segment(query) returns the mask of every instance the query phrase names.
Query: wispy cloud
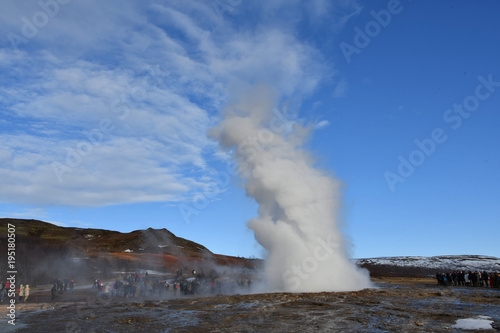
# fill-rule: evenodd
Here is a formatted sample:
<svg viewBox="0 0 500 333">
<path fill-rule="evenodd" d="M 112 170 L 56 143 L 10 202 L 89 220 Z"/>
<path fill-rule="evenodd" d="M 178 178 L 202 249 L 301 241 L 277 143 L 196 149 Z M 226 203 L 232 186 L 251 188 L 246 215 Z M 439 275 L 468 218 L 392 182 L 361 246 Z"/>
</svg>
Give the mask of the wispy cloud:
<svg viewBox="0 0 500 333">
<path fill-rule="evenodd" d="M 344 97 L 347 92 L 348 88 L 347 82 L 345 80 L 341 80 L 336 86 L 334 89 L 333 93 L 333 97 L 336 98 Z"/>
<path fill-rule="evenodd" d="M 301 2 L 271 1 L 260 7 L 251 3 L 242 3 L 237 17 L 220 18 L 209 2 L 199 1 L 165 3 L 157 1 L 101 2 L 93 1 L 71 2 L 59 8 L 58 14 L 31 39 L 14 50 L 7 42 L 0 50 L 0 69 L 4 74 L 0 79 L 0 176 L 3 181 L 0 191 L 0 201 L 41 205 L 98 206 L 127 203 L 183 200 L 213 181 L 214 171 L 210 161 L 228 159 L 217 151 L 216 144 L 207 138 L 206 131 L 218 121 L 217 113 L 229 98 L 230 92 L 261 82 L 272 85 L 284 98 L 311 93 L 322 79 L 328 67 L 322 60 L 318 51 L 289 32 L 290 21 L 258 24 L 250 19 L 241 25 L 243 11 L 260 12 L 263 18 L 274 8 L 288 7 L 296 16 L 301 13 Z M 35 3 L 8 2 L 0 14 L 2 30 L 22 34 L 22 17 L 30 17 L 41 8 Z M 307 10 L 311 17 L 325 17 L 324 6 L 332 10 L 327 2 L 318 0 Z M 341 11 L 333 10 L 331 15 L 340 15 Z M 353 2 L 346 1 L 346 6 L 350 8 Z"/>
<path fill-rule="evenodd" d="M 26 219 L 37 219 L 42 220 L 47 218 L 47 213 L 46 209 L 42 208 L 31 208 L 29 209 L 24 209 L 24 211 L 20 212 L 1 212 L 0 215 L 7 217 L 13 218 Z"/>
<path fill-rule="evenodd" d="M 329 126 L 329 121 L 325 120 L 318 122 L 315 127 L 317 129 L 322 129 L 328 126 Z"/>
</svg>

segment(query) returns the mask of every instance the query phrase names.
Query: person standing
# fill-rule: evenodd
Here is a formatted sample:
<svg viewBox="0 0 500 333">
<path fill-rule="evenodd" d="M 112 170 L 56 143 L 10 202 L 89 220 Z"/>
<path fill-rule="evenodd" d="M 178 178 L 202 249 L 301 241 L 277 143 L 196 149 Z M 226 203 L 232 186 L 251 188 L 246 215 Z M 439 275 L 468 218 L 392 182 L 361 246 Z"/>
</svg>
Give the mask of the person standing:
<svg viewBox="0 0 500 333">
<path fill-rule="evenodd" d="M 21 284 L 19 289 L 18 292 L 19 300 L 20 302 L 23 296 L 24 298 L 24 286 L 25 285 Z"/>
<path fill-rule="evenodd" d="M 26 302 L 28 298 L 30 293 L 30 289 L 29 284 L 26 284 L 24 292 L 25 298 L 24 297 L 24 302 Z"/>
<path fill-rule="evenodd" d="M 489 286 L 489 276 L 488 272 L 484 271 L 483 270 L 482 277 L 484 281 L 484 285 L 487 289 Z"/>
<path fill-rule="evenodd" d="M 69 289 L 69 293 L 71 294 L 73 293 L 74 285 L 74 280 L 72 279 L 69 283 L 68 285 Z"/>
<path fill-rule="evenodd" d="M 57 283 L 54 283 L 51 289 L 51 300 L 54 301 L 56 296 L 57 288 Z"/>
<path fill-rule="evenodd" d="M 0 288 L 1 286 L 0 293 L 0 302 L 3 302 L 5 295 L 7 295 L 6 287 L 6 283 L 2 282 Z"/>
<path fill-rule="evenodd" d="M 11 282 L 7 281 L 4 286 L 4 296 L 8 296 L 8 291 L 10 288 L 10 283 Z M 492 279 L 491 281 L 493 281 Z"/>
</svg>

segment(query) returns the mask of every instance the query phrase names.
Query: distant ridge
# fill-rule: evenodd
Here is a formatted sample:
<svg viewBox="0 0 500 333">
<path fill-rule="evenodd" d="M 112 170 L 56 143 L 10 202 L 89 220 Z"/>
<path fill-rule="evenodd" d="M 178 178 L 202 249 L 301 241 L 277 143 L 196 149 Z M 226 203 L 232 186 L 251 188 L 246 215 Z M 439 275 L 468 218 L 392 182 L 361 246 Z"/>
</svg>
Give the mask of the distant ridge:
<svg viewBox="0 0 500 333">
<path fill-rule="evenodd" d="M 491 272 L 496 271 L 500 271 L 500 258 L 482 255 L 443 255 L 430 257 L 414 256 L 384 257 L 364 259 L 359 259 L 353 260 L 360 266 L 366 268 L 370 271 L 373 276 L 435 276 L 435 272 L 462 271 L 486 271 Z"/>
<path fill-rule="evenodd" d="M 102 252 L 123 252 L 127 250 L 130 252 L 157 253 L 168 254 L 176 256 L 185 256 L 202 257 L 207 254 L 213 254 L 207 248 L 197 243 L 176 236 L 166 229 L 156 229 L 138 230 L 127 233 L 102 229 L 88 228 L 63 227 L 37 220 L 2 218 L 0 221 L 0 232 L 5 235 L 7 223 L 11 223 L 17 226 L 16 233 L 18 236 L 27 237 L 33 240 L 42 240 L 51 245 L 64 245 L 73 248 L 83 248 L 87 253 Z"/>
<path fill-rule="evenodd" d="M 176 236 L 166 229 L 154 229 L 138 230 L 127 233 L 107 230 L 87 228 L 63 227 L 37 220 L 0 218 L 0 248 L 4 254 L 7 250 L 7 227 L 9 223 L 16 226 L 16 238 L 17 264 L 21 275 L 25 279 L 41 283 L 45 283 L 61 276 L 73 276 L 77 275 L 91 281 L 96 275 L 110 276 L 117 271 L 129 271 L 152 270 L 172 275 L 178 269 L 188 270 L 199 269 L 210 269 L 216 266 L 254 267 L 261 266 L 261 260 L 255 259 L 248 259 L 215 254 L 202 245 Z M 0 256 L 0 267 L 7 267 L 6 256 Z"/>
</svg>

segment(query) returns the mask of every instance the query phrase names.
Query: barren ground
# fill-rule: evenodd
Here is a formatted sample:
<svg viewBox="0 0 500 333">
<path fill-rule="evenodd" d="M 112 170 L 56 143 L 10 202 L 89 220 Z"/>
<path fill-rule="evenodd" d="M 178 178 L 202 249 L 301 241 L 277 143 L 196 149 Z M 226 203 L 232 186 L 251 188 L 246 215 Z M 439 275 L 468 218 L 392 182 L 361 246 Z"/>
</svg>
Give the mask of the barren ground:
<svg viewBox="0 0 500 333">
<path fill-rule="evenodd" d="M 6 302 L 1 305 L 0 312 L 2 319 L 0 330 L 12 332 L 296 332 L 451 332 L 458 331 L 452 328 L 457 319 L 476 317 L 482 315 L 491 317 L 496 328 L 500 323 L 500 290 L 487 288 L 453 287 L 439 287 L 433 279 L 386 278 L 374 280 L 377 287 L 356 292 L 290 293 L 280 293 L 203 297 L 189 297 L 161 300 L 137 299 L 97 301 L 93 290 L 88 289 L 76 290 L 73 295 L 59 295 L 55 302 L 50 302 L 50 291 L 36 292 L 26 304 L 16 303 L 16 327 L 6 323 Z"/>
</svg>

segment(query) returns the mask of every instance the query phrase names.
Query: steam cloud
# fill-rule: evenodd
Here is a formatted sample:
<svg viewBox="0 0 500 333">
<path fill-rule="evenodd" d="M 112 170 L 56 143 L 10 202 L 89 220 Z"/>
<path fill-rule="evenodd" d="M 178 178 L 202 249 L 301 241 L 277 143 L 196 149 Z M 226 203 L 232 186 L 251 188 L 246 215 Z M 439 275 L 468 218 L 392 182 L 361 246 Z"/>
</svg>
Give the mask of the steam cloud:
<svg viewBox="0 0 500 333">
<path fill-rule="evenodd" d="M 254 231 L 256 240 L 268 251 L 265 269 L 266 290 L 273 291 L 309 292 L 359 290 L 370 286 L 368 271 L 359 269 L 348 259 L 345 243 L 339 228 L 340 190 L 340 183 L 313 167 L 314 162 L 309 153 L 302 148 L 308 129 L 298 124 L 290 125 L 275 108 L 276 97 L 269 87 L 259 86 L 243 96 L 236 104 L 229 105 L 225 111 L 223 121 L 216 127 L 212 129 L 210 134 L 219 141 L 222 147 L 233 150 L 233 157 L 237 160 L 240 178 L 246 180 L 245 184 L 246 194 L 255 199 L 259 205 L 258 212 L 259 216 L 249 221 L 248 226 Z"/>
</svg>

